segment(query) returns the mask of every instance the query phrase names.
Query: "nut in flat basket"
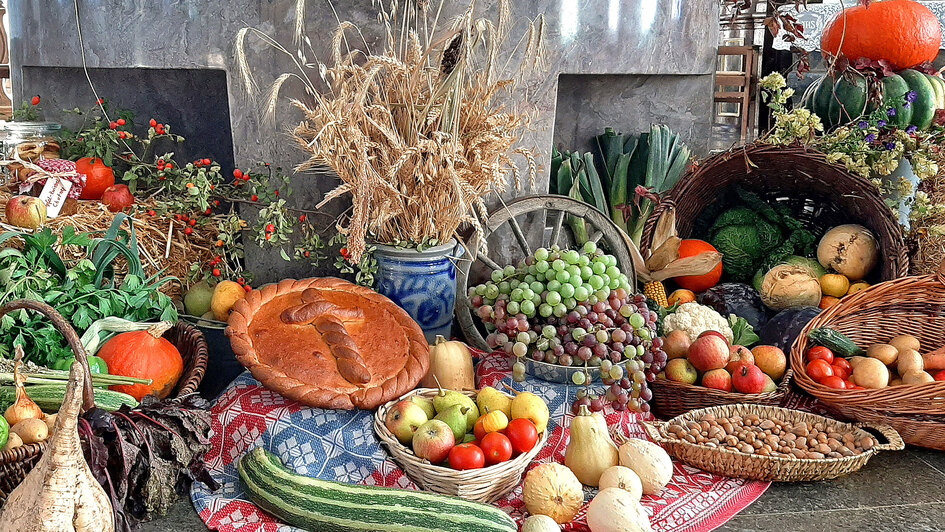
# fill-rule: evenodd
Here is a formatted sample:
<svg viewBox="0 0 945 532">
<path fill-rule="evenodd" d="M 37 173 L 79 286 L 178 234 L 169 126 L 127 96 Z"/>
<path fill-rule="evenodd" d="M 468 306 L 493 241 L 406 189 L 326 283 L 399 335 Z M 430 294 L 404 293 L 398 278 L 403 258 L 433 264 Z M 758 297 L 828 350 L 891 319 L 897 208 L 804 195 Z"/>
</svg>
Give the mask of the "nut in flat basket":
<svg viewBox="0 0 945 532">
<path fill-rule="evenodd" d="M 408 393 L 379 407 L 375 414 L 374 423 L 375 432 L 394 460 L 407 474 L 409 478 L 425 490 L 448 495 L 452 495 L 479 502 L 491 502 L 504 496 L 519 484 L 525 470 L 547 441 L 547 430 L 539 435 L 539 440 L 533 449 L 507 461 L 478 469 L 456 470 L 429 462 L 416 456 L 412 450 L 401 444 L 385 425 L 386 416 L 391 407 L 399 401 L 417 395 L 431 398 L 437 394 L 438 390 L 421 388 Z M 474 398 L 477 393 L 473 391 L 463 391 L 465 395 Z"/>
</svg>

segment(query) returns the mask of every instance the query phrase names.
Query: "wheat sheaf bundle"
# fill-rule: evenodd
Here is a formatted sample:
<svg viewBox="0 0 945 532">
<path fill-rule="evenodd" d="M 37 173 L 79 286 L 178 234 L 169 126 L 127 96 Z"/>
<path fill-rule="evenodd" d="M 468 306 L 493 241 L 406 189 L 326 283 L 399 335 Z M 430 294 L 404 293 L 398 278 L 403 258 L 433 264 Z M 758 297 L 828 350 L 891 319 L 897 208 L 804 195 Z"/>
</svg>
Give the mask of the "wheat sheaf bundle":
<svg viewBox="0 0 945 532">
<path fill-rule="evenodd" d="M 340 22 L 332 41 L 330 67 L 316 59 L 304 32 L 305 1 L 300 0 L 296 8 L 298 50 L 293 54 L 269 36 L 247 27 L 237 35 L 237 54 L 244 86 L 252 95 L 258 89 L 245 53 L 245 39 L 251 34 L 292 57 L 299 71 L 280 75 L 267 89 L 263 109 L 271 116 L 282 85 L 291 78 L 303 82 L 307 97 L 291 101 L 305 116 L 293 132 L 294 139 L 311 157 L 295 169 L 299 172 L 328 166 L 342 181 L 317 206 L 349 194 L 353 207 L 349 216 L 338 224 L 354 262 L 359 260 L 369 238 L 381 243 L 447 241 L 465 224 L 481 233 L 477 214 L 485 216 L 485 196 L 504 191 L 509 184 L 520 188 L 523 174 L 533 186 L 537 168 L 532 150 L 515 146 L 531 121 L 530 113 L 504 103 L 527 74 L 544 68 L 543 49 L 544 17 L 529 21 L 527 34 L 513 47 L 504 46 L 513 21 L 509 0 L 499 0 L 495 21 L 476 16 L 475 2 L 437 31 L 444 4 L 422 0 L 374 2 L 385 31 L 384 50 L 372 52 L 365 42 L 362 50 L 348 46 L 356 35 L 364 43 L 359 30 L 350 22 Z M 319 84 L 307 74 L 317 70 Z"/>
</svg>

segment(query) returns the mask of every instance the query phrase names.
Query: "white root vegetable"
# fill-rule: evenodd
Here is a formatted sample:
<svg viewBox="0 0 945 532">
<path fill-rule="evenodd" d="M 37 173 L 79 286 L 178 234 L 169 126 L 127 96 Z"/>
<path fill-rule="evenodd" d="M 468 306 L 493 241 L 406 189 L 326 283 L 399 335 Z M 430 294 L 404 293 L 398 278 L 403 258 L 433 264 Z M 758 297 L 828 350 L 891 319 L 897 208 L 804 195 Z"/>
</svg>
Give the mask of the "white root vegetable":
<svg viewBox="0 0 945 532">
<path fill-rule="evenodd" d="M 10 495 L 0 511 L 0 530 L 23 532 L 114 532 L 113 511 L 106 493 L 94 478 L 83 456 L 77 429 L 77 421 L 83 397 L 84 376 L 82 366 L 77 361 L 71 368 L 69 386 L 55 423 L 53 434 L 49 440 L 47 449 L 34 468 L 23 481 Z"/>
</svg>

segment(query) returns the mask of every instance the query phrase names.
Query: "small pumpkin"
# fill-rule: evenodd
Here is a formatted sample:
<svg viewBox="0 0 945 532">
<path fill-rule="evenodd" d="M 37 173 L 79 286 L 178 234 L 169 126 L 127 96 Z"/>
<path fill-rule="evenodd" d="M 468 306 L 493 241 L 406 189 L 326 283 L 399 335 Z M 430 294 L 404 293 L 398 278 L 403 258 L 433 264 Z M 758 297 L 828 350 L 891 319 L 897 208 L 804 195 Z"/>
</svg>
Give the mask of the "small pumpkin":
<svg viewBox="0 0 945 532">
<path fill-rule="evenodd" d="M 97 200 L 102 198 L 104 191 L 115 184 L 115 179 L 113 169 L 105 165 L 103 160 L 99 158 L 84 157 L 76 161 L 76 171 L 77 173 L 86 175 L 86 183 L 81 192 L 79 199 Z"/>
<path fill-rule="evenodd" d="M 431 388 L 440 387 L 450 390 L 476 390 L 473 365 L 471 353 L 464 343 L 457 341 L 448 341 L 442 336 L 437 335 L 434 345 L 430 346 L 430 362 L 428 372 L 421 382 L 421 386 Z"/>
<path fill-rule="evenodd" d="M 682 288 L 696 293 L 704 291 L 718 284 L 722 276 L 723 270 L 723 264 L 720 262 L 716 267 L 706 274 L 700 275 L 679 276 L 672 279 Z M 718 251 L 714 246 L 707 242 L 701 240 L 691 239 L 681 240 L 679 251 L 679 259 L 693 257 L 705 252 L 710 252 L 717 253 Z"/>
<path fill-rule="evenodd" d="M 858 5 L 844 9 L 824 30 L 821 41 L 821 50 L 835 56 L 842 55 L 853 61 L 863 57 L 872 60 L 885 59 L 897 69 L 908 69 L 936 58 L 942 41 L 941 27 L 934 13 L 927 7 L 913 0 L 875 0 L 866 5 Z"/>
<path fill-rule="evenodd" d="M 523 498 L 527 511 L 533 515 L 545 515 L 551 518 L 557 523 L 562 524 L 570 522 L 577 514 L 584 502 L 584 493 L 581 483 L 569 468 L 556 462 L 549 462 L 540 464 L 527 473 L 523 485 Z"/>
<path fill-rule="evenodd" d="M 121 333 L 108 340 L 96 355 L 105 360 L 111 374 L 152 380 L 152 384 L 116 385 L 109 389 L 129 394 L 139 401 L 147 395 L 153 394 L 162 399 L 171 393 L 183 373 L 183 360 L 177 348 L 161 336 L 173 325 L 169 322 L 159 322 L 144 330 Z"/>
</svg>

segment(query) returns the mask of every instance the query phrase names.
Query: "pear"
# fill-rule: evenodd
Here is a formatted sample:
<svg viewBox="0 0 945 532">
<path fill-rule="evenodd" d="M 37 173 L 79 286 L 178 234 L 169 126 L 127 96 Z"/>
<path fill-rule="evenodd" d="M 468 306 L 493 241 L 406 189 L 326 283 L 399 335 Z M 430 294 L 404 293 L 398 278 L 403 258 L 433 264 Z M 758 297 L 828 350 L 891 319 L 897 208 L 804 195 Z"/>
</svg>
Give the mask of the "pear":
<svg viewBox="0 0 945 532">
<path fill-rule="evenodd" d="M 474 434 L 466 433 L 468 434 L 465 434 L 462 440 L 462 443 L 471 443 L 476 441 L 476 438 Z"/>
<path fill-rule="evenodd" d="M 426 414 L 428 419 L 432 419 L 435 417 L 436 413 L 432 399 L 417 395 L 415 395 L 410 398 L 410 400 L 422 408 Z"/>
<path fill-rule="evenodd" d="M 479 411 L 483 415 L 489 412 L 498 410 L 506 414 L 507 417 L 511 418 L 511 410 L 512 398 L 496 389 L 488 386 L 481 389 L 478 393 L 476 401 Z"/>
<path fill-rule="evenodd" d="M 471 398 L 460 392 L 447 390 L 440 388 L 438 393 L 433 399 L 433 403 L 435 410 L 440 414 L 456 404 L 470 408 L 466 411 L 467 421 L 467 428 L 463 433 L 471 431 L 479 417 L 479 410 L 475 403 Z"/>
<path fill-rule="evenodd" d="M 442 421 L 448 425 L 452 431 L 456 442 L 461 442 L 464 438 L 466 434 L 467 419 L 466 415 L 470 408 L 459 404 L 455 404 L 436 415 L 434 419 Z"/>
<path fill-rule="evenodd" d="M 511 402 L 511 418 L 516 419 L 523 418 L 528 419 L 533 422 L 540 434 L 546 430 L 550 415 L 548 407 L 544 400 L 540 397 L 530 392 L 519 392 Z"/>
</svg>

